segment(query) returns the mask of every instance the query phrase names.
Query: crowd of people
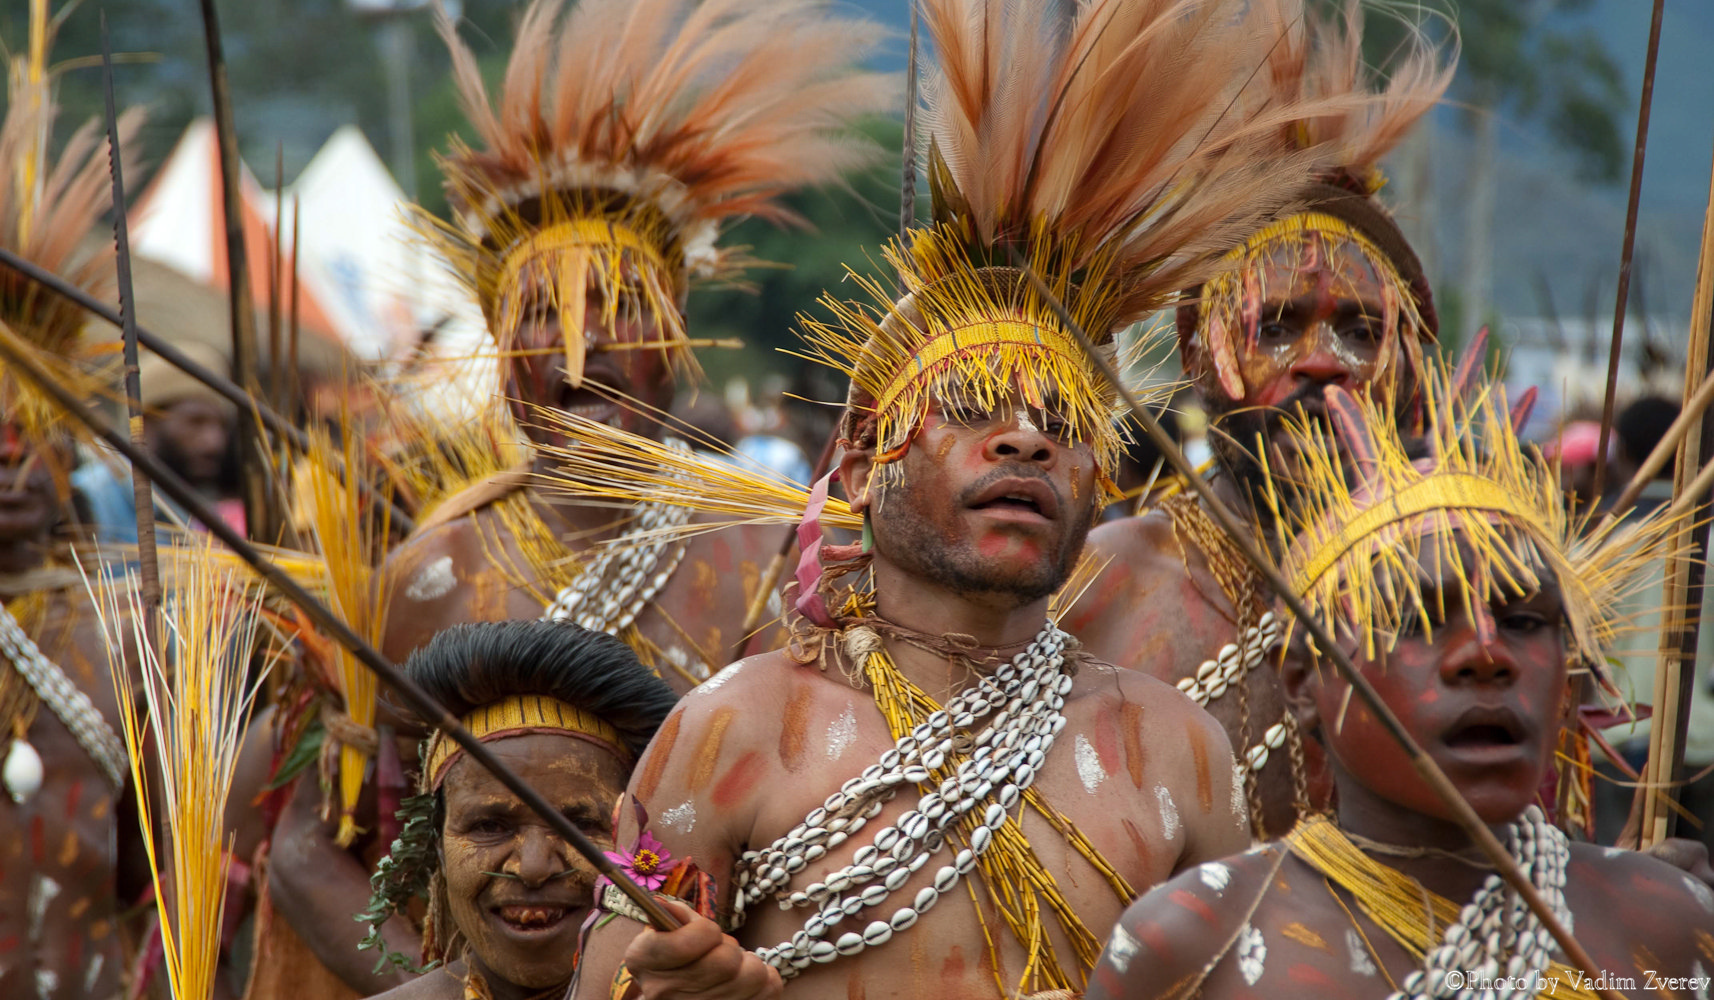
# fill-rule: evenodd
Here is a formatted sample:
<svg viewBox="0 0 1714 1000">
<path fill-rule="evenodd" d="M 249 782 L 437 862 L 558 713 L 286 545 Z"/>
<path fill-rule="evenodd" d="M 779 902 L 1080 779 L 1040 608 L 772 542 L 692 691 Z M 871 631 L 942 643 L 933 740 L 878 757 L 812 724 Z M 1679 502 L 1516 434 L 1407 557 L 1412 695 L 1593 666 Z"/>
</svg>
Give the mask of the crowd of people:
<svg viewBox="0 0 1714 1000">
<path fill-rule="evenodd" d="M 1639 831 L 1648 740 L 1634 726 L 1647 712 L 1664 564 L 1682 557 L 1695 502 L 1655 485 L 1627 510 L 1602 508 L 1578 470 L 1594 451 L 1575 426 L 1545 451 L 1519 438 L 1530 402 L 1508 396 L 1479 336 L 1448 358 L 1427 272 L 1382 200 L 1381 161 L 1445 95 L 1458 46 L 1417 31 L 1378 68 L 1363 61 L 1363 5 L 1264 0 L 922 0 L 921 94 L 864 67 L 883 30 L 816 0 L 529 0 L 496 92 L 449 18 L 439 20 L 472 136 L 439 158 L 453 213 L 417 220 L 481 308 L 493 338 L 496 382 L 480 416 L 447 418 L 375 384 L 360 418 L 346 400 L 268 468 L 276 536 L 246 517 L 231 464 L 239 411 L 195 376 L 148 356 L 140 370 L 143 447 L 211 500 L 214 511 L 441 706 L 433 714 L 386 690 L 299 599 L 257 589 L 192 514 L 156 496 L 151 534 L 129 467 L 47 392 L 37 370 L 83 401 L 115 400 L 115 345 L 94 338 L 80 309 L 0 267 L 0 725 L 0 996 L 499 1000 L 802 997 L 1707 997 L 1714 967 L 1714 872 L 1691 824 L 1709 816 L 1705 781 L 1688 784 L 1679 839 Z M 753 263 L 721 231 L 741 216 L 793 222 L 784 198 L 880 158 L 856 125 L 916 101 L 913 166 L 927 176 L 925 210 L 877 253 L 888 275 L 831 291 L 802 326 L 798 363 L 835 372 L 846 398 L 781 402 L 784 421 L 740 427 L 702 378 L 685 300 Z M 117 260 L 80 242 L 109 209 L 106 144 L 85 130 L 55 155 L 48 5 L 33 0 L 30 39 L 15 52 L 0 146 L 0 245 L 109 296 Z M 1618 419 L 1609 484 L 1634 476 L 1679 413 L 1673 401 L 1641 400 Z M 1165 314 L 1175 325 L 1182 384 L 1124 385 L 1138 324 Z M 1209 461 L 1193 472 L 1143 432 L 1175 394 L 1201 426 Z M 260 696 L 158 697 L 205 654 Z M 1707 691 L 1693 690 L 1687 762 L 1705 757 Z M 208 813 L 219 863 L 194 864 L 187 833 Z M 151 726 L 187 735 L 183 760 L 143 736 Z M 185 786 L 172 776 L 206 758 L 218 780 Z M 221 615 L 250 627 L 197 639 Z"/>
</svg>

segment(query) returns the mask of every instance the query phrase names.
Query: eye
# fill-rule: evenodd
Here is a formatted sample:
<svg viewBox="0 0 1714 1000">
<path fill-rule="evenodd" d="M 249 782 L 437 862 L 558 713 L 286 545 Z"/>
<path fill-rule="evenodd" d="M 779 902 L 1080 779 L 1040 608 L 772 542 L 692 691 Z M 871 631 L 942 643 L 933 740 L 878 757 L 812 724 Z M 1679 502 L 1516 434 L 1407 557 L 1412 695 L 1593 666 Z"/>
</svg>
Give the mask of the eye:
<svg viewBox="0 0 1714 1000">
<path fill-rule="evenodd" d="M 1536 611 L 1501 609 L 1496 616 L 1498 626 L 1506 631 L 1522 635 L 1530 635 L 1551 627 L 1553 622 L 1546 616 Z"/>
<path fill-rule="evenodd" d="M 476 836 L 501 836 L 511 832 L 511 825 L 496 817 L 484 816 L 474 818 L 465 824 L 464 831 L 467 835 Z"/>
<path fill-rule="evenodd" d="M 1258 328 L 1258 339 L 1264 342 L 1271 342 L 1276 343 L 1292 339 L 1298 335 L 1299 331 L 1290 324 L 1279 320 L 1275 320 L 1261 323 Z"/>
<path fill-rule="evenodd" d="M 1349 340 L 1365 344 L 1373 344 L 1379 342 L 1383 334 L 1380 321 L 1366 316 L 1359 316 L 1350 321 L 1341 332 L 1343 337 Z"/>
</svg>

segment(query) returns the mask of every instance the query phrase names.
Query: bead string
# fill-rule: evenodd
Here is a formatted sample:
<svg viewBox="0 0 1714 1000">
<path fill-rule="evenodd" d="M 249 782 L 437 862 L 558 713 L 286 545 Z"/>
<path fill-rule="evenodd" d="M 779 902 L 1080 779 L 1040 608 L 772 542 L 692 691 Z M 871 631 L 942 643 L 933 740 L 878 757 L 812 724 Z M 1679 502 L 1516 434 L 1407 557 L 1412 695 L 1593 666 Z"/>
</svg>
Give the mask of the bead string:
<svg viewBox="0 0 1714 1000">
<path fill-rule="evenodd" d="M 58 717 L 116 788 L 122 788 L 129 773 L 128 757 L 125 744 L 91 700 L 58 666 L 44 656 L 33 640 L 24 632 L 10 612 L 0 605 L 0 654 L 8 659 L 41 700 Z"/>
</svg>

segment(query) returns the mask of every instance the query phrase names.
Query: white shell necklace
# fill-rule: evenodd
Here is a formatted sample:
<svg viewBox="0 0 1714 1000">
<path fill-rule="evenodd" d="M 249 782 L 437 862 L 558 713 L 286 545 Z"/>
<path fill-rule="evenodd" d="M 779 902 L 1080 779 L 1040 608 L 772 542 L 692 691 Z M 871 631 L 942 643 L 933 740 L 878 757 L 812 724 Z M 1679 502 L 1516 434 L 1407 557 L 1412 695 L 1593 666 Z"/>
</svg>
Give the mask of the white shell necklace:
<svg viewBox="0 0 1714 1000">
<path fill-rule="evenodd" d="M 1548 968 L 1556 943 L 1524 901 L 1507 888 L 1500 875 L 1492 873 L 1461 913 L 1458 921 L 1447 928 L 1440 945 L 1427 954 L 1423 969 L 1412 972 L 1389 1000 L 1450 1000 L 1481 984 L 1482 997 L 1534 996 L 1530 983 Z M 1532 805 L 1506 831 L 1507 848 L 1561 923 L 1569 927 L 1571 918 L 1562 895 L 1569 852 L 1565 835 L 1548 822 L 1540 807 Z M 1449 975 L 1456 971 L 1464 978 Z"/>
<path fill-rule="evenodd" d="M 46 658 L 8 610 L 0 604 L 0 655 L 4 655 L 41 700 L 61 721 L 116 788 L 122 788 L 130 771 L 125 744 L 88 696 L 58 666 Z M 10 796 L 21 805 L 40 789 L 43 774 L 41 757 L 26 740 L 13 740 L 0 775 Z"/>
<path fill-rule="evenodd" d="M 667 530 L 685 525 L 693 514 L 690 508 L 659 501 L 649 501 L 639 505 L 630 530 L 599 551 L 557 595 L 541 616 L 548 620 L 568 620 L 590 630 L 617 633 L 629 625 L 666 584 L 684 556 L 687 543 Z M 675 450 L 688 454 L 692 452 L 687 442 L 669 437 L 665 443 Z"/>
<path fill-rule="evenodd" d="M 788 980 L 812 964 L 824 964 L 881 945 L 910 926 L 973 869 L 1030 785 L 1065 723 L 1061 708 L 1074 680 L 1063 671 L 1066 636 L 1050 620 L 1023 652 L 958 695 L 901 739 L 874 764 L 839 789 L 789 833 L 764 850 L 743 852 L 735 871 L 735 918 L 740 924 L 747 908 L 772 897 L 782 909 L 816 907 L 803 928 L 778 946 L 761 948 L 756 953 Z M 799 891 L 788 889 L 793 877 L 856 833 L 908 784 L 921 785 L 955 753 L 954 738 L 991 713 L 993 717 L 973 740 L 973 749 L 949 777 L 920 796 L 918 803 L 856 852 L 850 863 Z M 947 828 L 968 816 L 981 816 L 967 843 L 907 904 L 857 930 L 828 939 L 842 920 L 882 904 L 946 845 Z"/>
</svg>

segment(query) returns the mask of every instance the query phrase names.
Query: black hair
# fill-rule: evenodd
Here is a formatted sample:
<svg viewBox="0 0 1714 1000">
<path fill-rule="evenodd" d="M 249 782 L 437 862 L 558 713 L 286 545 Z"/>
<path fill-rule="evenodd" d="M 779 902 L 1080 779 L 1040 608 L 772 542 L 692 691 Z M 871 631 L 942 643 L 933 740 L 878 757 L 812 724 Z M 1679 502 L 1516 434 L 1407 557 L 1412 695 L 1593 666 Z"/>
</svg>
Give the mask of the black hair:
<svg viewBox="0 0 1714 1000">
<path fill-rule="evenodd" d="M 1623 454 L 1632 462 L 1640 465 L 1659 443 L 1680 413 L 1680 403 L 1658 396 L 1645 396 L 1634 401 L 1616 416 L 1613 428 L 1617 435 Z M 1676 456 L 1669 458 L 1659 474 L 1658 478 L 1669 478 L 1673 475 Z"/>
<path fill-rule="evenodd" d="M 634 650 L 613 636 L 561 621 L 516 620 L 455 625 L 438 633 L 411 654 L 403 666 L 407 675 L 455 716 L 463 716 L 480 707 L 513 695 L 534 694 L 550 696 L 588 711 L 615 727 L 633 754 L 639 757 L 678 699 L 669 686 L 640 662 Z"/>
<path fill-rule="evenodd" d="M 455 625 L 437 633 L 402 665 L 406 674 L 455 717 L 513 695 L 546 695 L 590 712 L 614 727 L 633 754 L 639 757 L 678 699 L 667 684 L 642 664 L 631 648 L 613 636 L 564 621 L 517 620 Z M 370 929 L 358 948 L 380 950 L 377 975 L 389 965 L 418 974 L 456 956 L 463 943 L 447 912 L 444 881 L 439 870 L 438 849 L 446 812 L 443 793 L 426 791 L 400 802 L 401 832 L 371 877 L 372 898 L 367 909 L 355 917 Z M 423 931 L 423 962 L 421 966 L 391 949 L 380 935 L 380 926 L 419 895 L 430 901 Z"/>
</svg>

